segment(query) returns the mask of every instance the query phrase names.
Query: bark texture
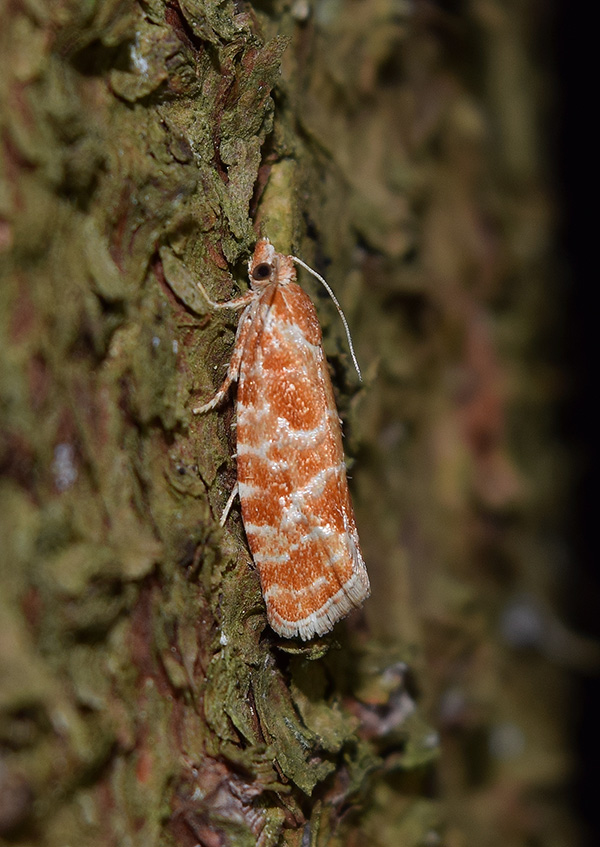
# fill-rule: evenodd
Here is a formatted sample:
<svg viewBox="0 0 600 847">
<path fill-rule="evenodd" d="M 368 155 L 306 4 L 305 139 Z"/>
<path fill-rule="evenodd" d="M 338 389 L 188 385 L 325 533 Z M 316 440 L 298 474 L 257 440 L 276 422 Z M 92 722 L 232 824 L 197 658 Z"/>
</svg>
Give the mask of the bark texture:
<svg viewBox="0 0 600 847">
<path fill-rule="evenodd" d="M 538 127 L 545 90 L 539 53 L 545 19 L 540 4 L 489 0 L 437 5 L 419 0 L 331 0 L 247 3 L 218 0 L 34 2 L 2 6 L 0 61 L 2 156 L 0 203 L 1 452 L 0 675 L 0 834 L 15 845 L 250 845 L 295 847 L 461 845 L 556 847 L 572 843 L 574 825 L 560 796 L 569 768 L 561 709 L 566 693 L 559 661 L 587 656 L 558 626 L 552 608 L 564 565 L 558 540 L 564 481 L 549 419 L 558 386 L 551 342 L 556 310 L 550 243 L 552 223 Z M 194 279 L 223 301 L 244 287 L 245 263 L 258 234 L 268 235 L 280 252 L 292 250 L 325 275 L 345 307 L 366 379 L 358 385 L 334 308 L 307 278 L 305 284 L 318 304 L 344 425 L 359 530 L 374 592 L 366 607 L 327 637 L 305 645 L 276 638 L 267 623 L 237 510 L 221 531 L 217 521 L 235 479 L 232 405 L 198 419 L 190 411 L 220 384 L 233 344 L 236 316 L 210 314 Z"/>
</svg>

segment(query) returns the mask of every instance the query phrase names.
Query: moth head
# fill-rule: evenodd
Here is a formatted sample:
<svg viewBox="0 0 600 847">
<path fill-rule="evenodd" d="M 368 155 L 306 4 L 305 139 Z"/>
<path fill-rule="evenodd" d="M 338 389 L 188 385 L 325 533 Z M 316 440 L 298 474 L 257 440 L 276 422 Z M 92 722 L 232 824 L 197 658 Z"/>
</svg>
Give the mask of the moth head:
<svg viewBox="0 0 600 847">
<path fill-rule="evenodd" d="M 293 261 L 290 257 L 276 252 L 268 238 L 260 238 L 257 243 L 253 254 L 248 265 L 250 285 L 253 290 L 260 290 L 273 283 L 284 284 L 295 281 L 296 273 Z"/>
</svg>

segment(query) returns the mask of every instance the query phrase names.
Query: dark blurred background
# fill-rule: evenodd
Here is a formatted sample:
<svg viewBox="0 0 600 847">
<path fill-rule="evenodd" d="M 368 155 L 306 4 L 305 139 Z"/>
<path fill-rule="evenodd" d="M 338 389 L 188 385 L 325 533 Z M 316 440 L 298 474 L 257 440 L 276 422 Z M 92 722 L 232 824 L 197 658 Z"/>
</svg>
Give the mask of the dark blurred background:
<svg viewBox="0 0 600 847">
<path fill-rule="evenodd" d="M 597 240 L 597 209 L 594 150 L 597 146 L 595 115 L 597 98 L 590 71 L 592 53 L 590 28 L 571 3 L 558 4 L 555 38 L 558 91 L 557 116 L 557 187 L 562 219 L 560 232 L 566 290 L 565 345 L 570 386 L 566 393 L 563 414 L 564 435 L 573 448 L 573 495 L 569 525 L 573 570 L 566 610 L 571 626 L 582 635 L 600 639 L 600 581 L 596 535 L 597 515 L 598 434 L 597 317 L 598 260 L 595 256 Z M 598 722 L 600 718 L 600 681 L 597 674 L 575 674 L 576 718 L 573 729 L 578 758 L 578 769 L 574 786 L 574 802 L 588 828 L 587 839 L 590 845 L 600 844 L 600 803 L 598 797 L 598 764 L 600 757 Z"/>
</svg>

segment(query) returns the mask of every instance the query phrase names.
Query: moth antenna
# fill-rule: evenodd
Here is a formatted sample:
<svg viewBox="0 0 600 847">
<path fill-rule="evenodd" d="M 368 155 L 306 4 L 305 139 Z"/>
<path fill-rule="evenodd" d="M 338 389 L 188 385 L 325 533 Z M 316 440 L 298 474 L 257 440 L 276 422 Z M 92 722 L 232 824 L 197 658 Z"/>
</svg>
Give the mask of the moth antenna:
<svg viewBox="0 0 600 847">
<path fill-rule="evenodd" d="M 332 289 L 325 279 L 302 260 L 295 256 L 291 256 L 292 260 L 306 270 L 318 280 L 325 288 L 333 302 L 341 318 L 346 334 L 352 360 L 360 381 L 362 381 L 362 376 L 355 353 L 348 323 L 341 307 Z"/>
</svg>

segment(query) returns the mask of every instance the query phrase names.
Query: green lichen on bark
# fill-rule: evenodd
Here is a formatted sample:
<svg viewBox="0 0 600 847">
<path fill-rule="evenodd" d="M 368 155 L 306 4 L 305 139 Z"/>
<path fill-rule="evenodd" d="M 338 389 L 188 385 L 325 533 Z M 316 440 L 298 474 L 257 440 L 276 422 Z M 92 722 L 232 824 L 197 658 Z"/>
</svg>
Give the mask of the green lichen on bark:
<svg viewBox="0 0 600 847">
<path fill-rule="evenodd" d="M 510 27 L 499 6 L 491 20 L 479 2 L 464 16 L 466 29 L 479 32 L 489 52 L 489 98 L 507 141 L 496 160 L 486 144 L 486 118 L 453 56 L 448 18 L 403 2 L 236 3 L 149 0 L 31 4 L 4 13 L 0 65 L 3 152 L 0 179 L 2 477 L 0 507 L 6 540 L 0 561 L 0 794 L 0 833 L 19 845 L 106 844 L 390 845 L 437 844 L 441 808 L 428 789 L 438 740 L 422 711 L 423 690 L 436 706 L 454 681 L 471 704 L 467 732 L 488 733 L 500 678 L 488 669 L 487 607 L 473 574 L 481 528 L 515 508 L 527 527 L 536 521 L 520 503 L 519 440 L 510 438 L 503 361 L 519 361 L 527 340 L 513 331 L 532 320 L 543 279 L 544 204 L 534 175 L 530 192 L 511 193 L 511 177 L 533 169 L 513 135 L 530 138 L 525 125 L 508 118 L 495 63 L 510 44 L 522 56 L 527 38 Z M 223 301 L 245 286 L 245 261 L 260 233 L 324 271 L 346 310 L 367 378 L 358 388 L 334 307 L 306 280 L 319 309 L 345 427 L 358 519 L 374 590 L 367 607 L 328 637 L 304 646 L 278 639 L 267 627 L 259 586 L 236 509 L 222 530 L 217 520 L 234 482 L 232 405 L 200 418 L 190 413 L 221 381 L 233 345 L 237 316 L 212 315 L 194 282 L 200 278 L 212 297 Z M 478 801 L 443 768 L 449 796 L 457 797 L 449 830 L 480 844 L 485 826 L 467 820 Z M 494 309 L 507 265 L 536 279 L 530 298 L 512 296 L 506 332 Z M 428 621 L 426 665 L 416 605 Z M 483 781 L 491 796 L 499 781 L 490 765 Z M 465 54 L 475 67 L 478 53 L 465 35 Z M 525 411 L 542 417 L 544 394 Z M 543 489 L 539 468 L 528 468 L 529 479 Z M 553 779 L 561 779 L 559 743 Z M 496 546 L 510 559 L 510 541 Z"/>
<path fill-rule="evenodd" d="M 356 732 L 360 722 L 343 701 L 354 698 L 352 676 L 336 684 L 340 656 L 328 643 L 299 649 L 289 660 L 265 633 L 264 609 L 238 518 L 221 531 L 214 522 L 232 483 L 231 442 L 220 415 L 195 420 L 189 412 L 195 398 L 208 394 L 231 349 L 235 322 L 210 318 L 193 280 L 198 276 L 217 298 L 232 292 L 230 267 L 244 259 L 256 238 L 250 207 L 283 249 L 302 231 L 297 181 L 303 155 L 285 108 L 276 128 L 273 89 L 285 90 L 279 69 L 288 40 L 268 18 L 227 4 L 188 3 L 177 5 L 100 3 L 86 13 L 64 6 L 12 14 L 5 37 L 4 116 L 5 120 L 3 338 L 7 364 L 2 384 L 5 478 L 1 494 L 13 544 L 5 551 L 2 674 L 3 738 L 9 746 L 9 779 L 22 780 L 22 805 L 5 814 L 4 831 L 24 843 L 36 838 L 49 845 L 84 837 L 87 843 L 186 843 L 208 829 L 234 844 L 292 844 L 314 817 L 317 830 L 328 822 L 327 792 L 346 775 L 349 788 L 336 787 L 337 803 L 354 801 L 383 759 Z M 320 802 L 306 801 L 320 786 Z"/>
</svg>

